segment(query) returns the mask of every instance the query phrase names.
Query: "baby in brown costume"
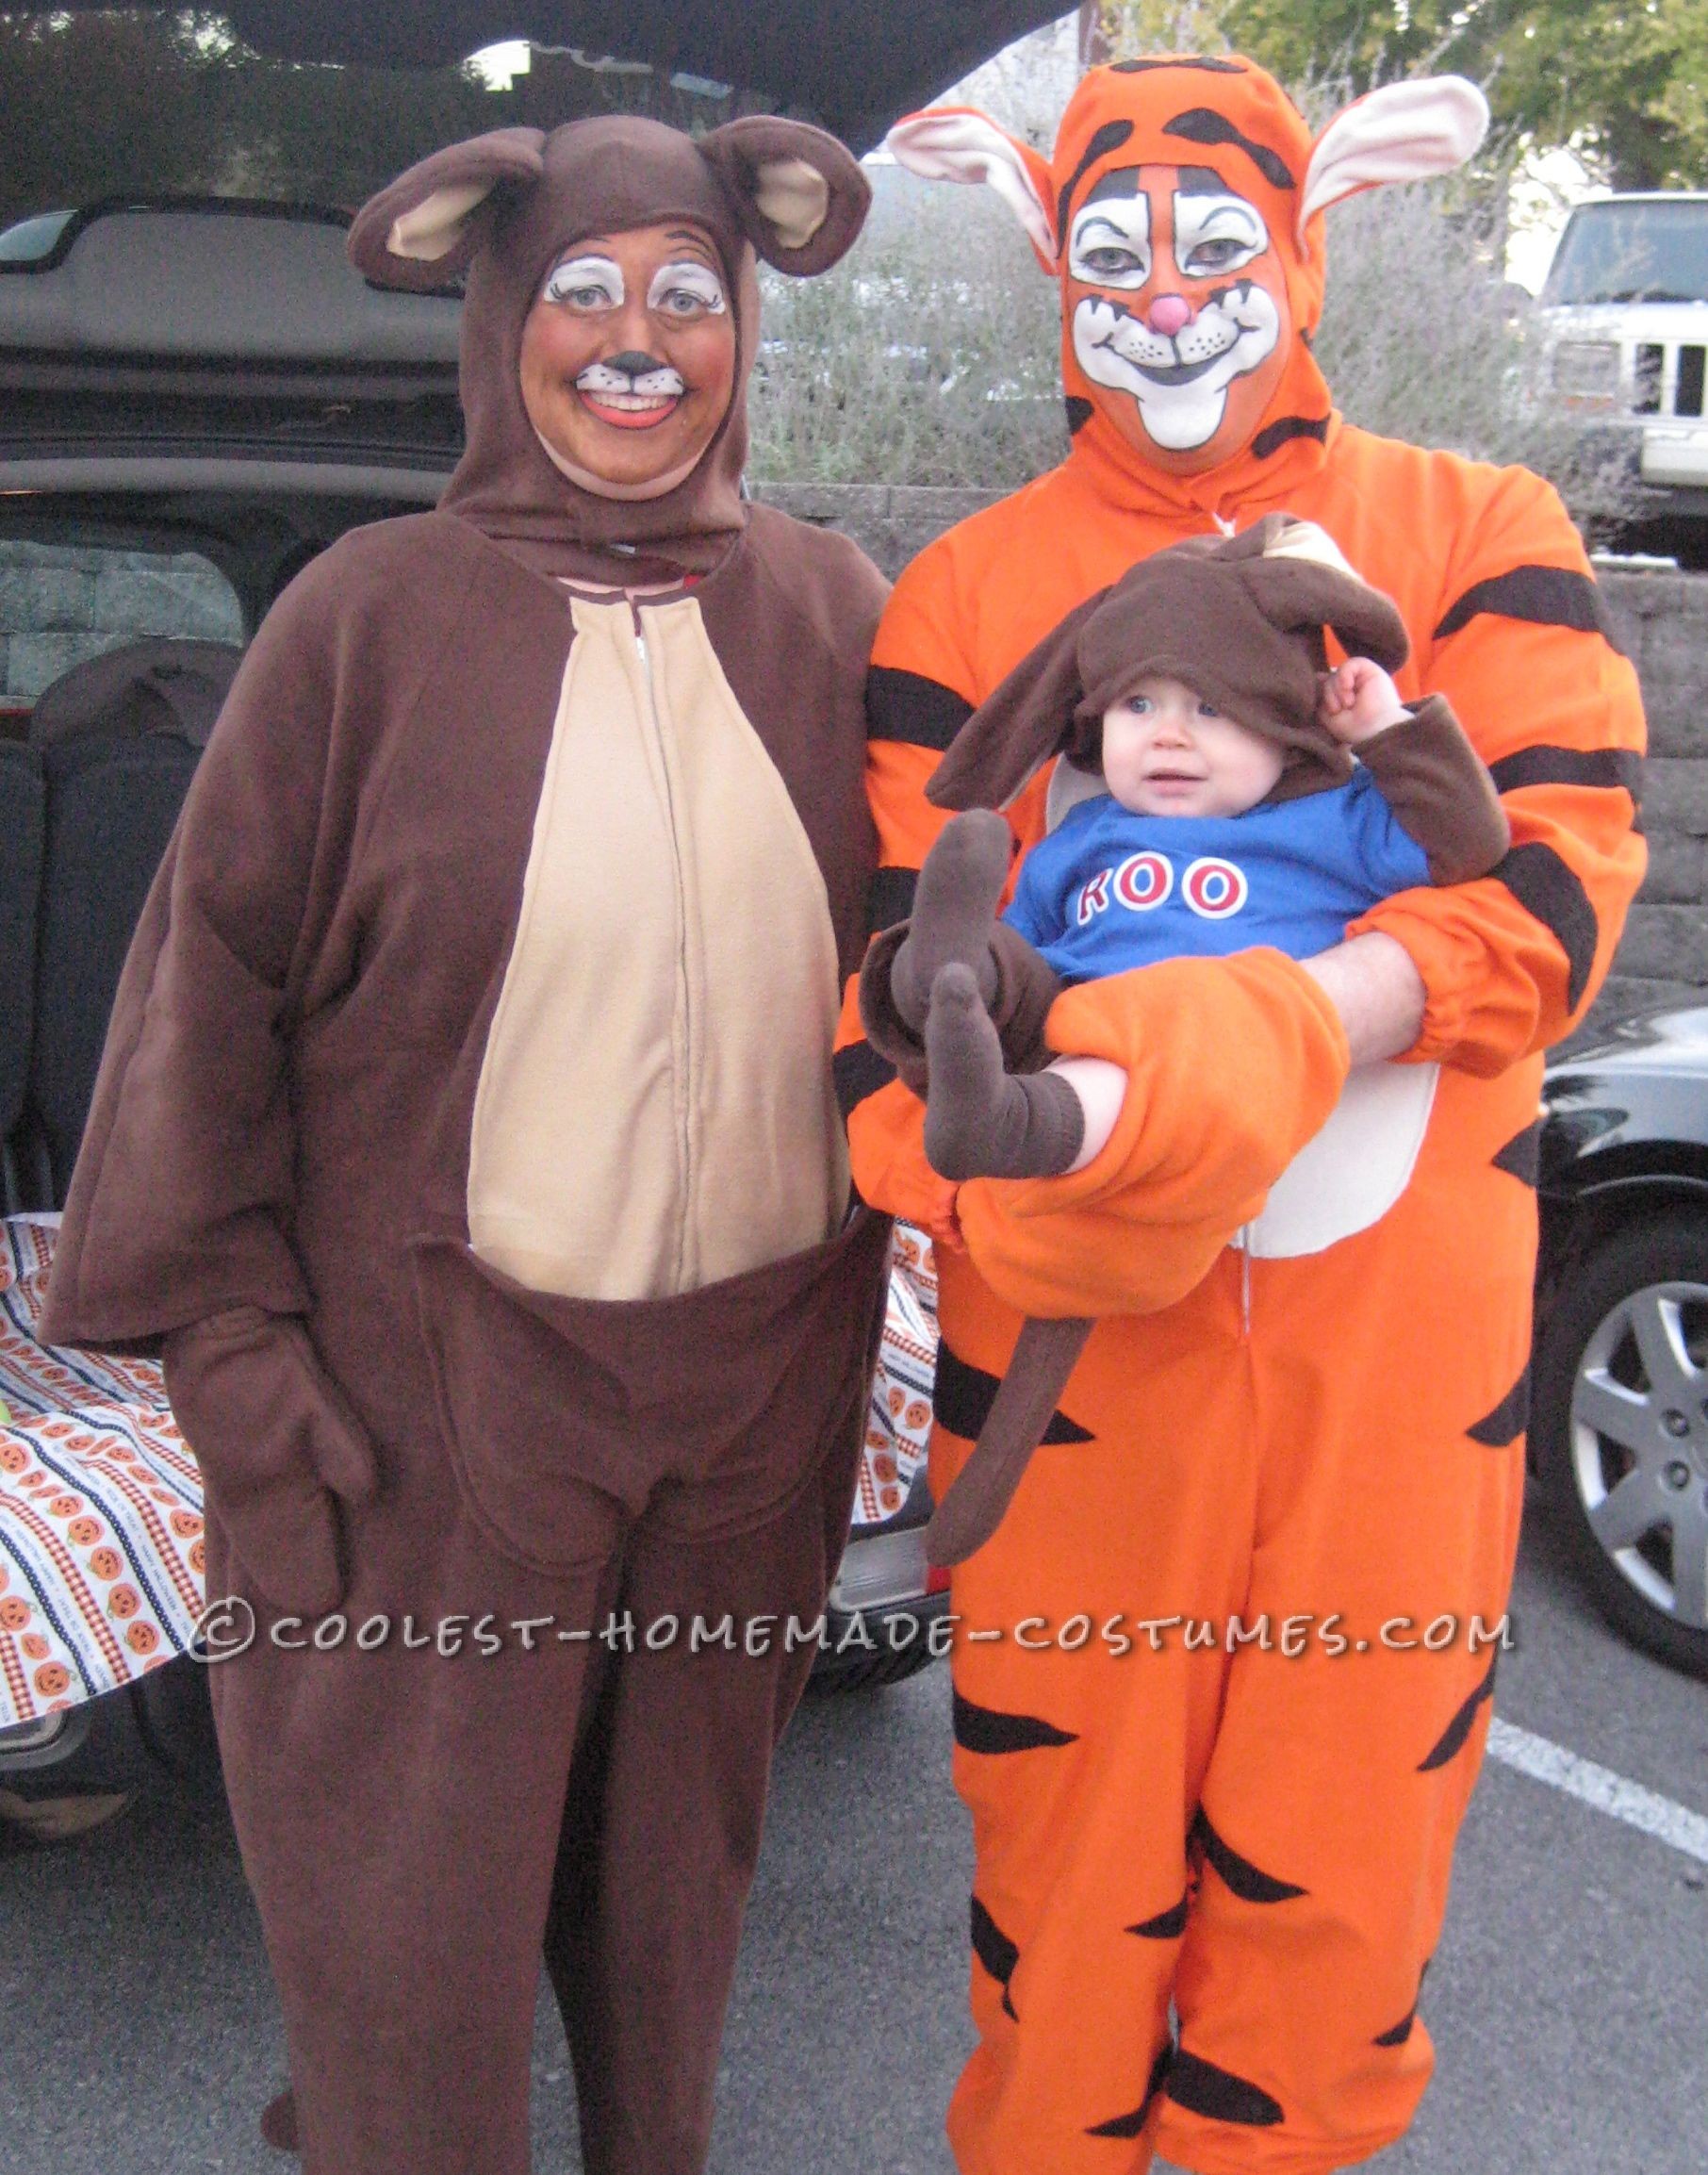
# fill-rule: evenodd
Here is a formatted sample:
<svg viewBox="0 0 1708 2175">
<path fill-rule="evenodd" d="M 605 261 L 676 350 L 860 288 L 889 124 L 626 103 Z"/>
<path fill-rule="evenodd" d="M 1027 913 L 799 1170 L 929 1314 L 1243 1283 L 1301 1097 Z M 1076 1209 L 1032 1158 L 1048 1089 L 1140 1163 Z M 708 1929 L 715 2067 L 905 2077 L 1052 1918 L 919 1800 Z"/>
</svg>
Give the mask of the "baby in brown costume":
<svg viewBox="0 0 1708 2175">
<path fill-rule="evenodd" d="M 426 287 L 468 269 L 462 382 L 468 447 L 438 512 L 352 533 L 298 578 L 259 631 L 210 743 L 128 961 L 56 1262 L 43 1335 L 67 1343 L 163 1341 L 170 1394 L 208 1481 L 208 1591 L 254 1604 L 257 1637 L 211 1678 L 227 1788 L 286 2012 L 301 2148 L 309 2175 L 524 2175 L 534 1997 L 542 1949 L 568 2031 L 589 2175 L 693 2175 L 705 2161 L 716 2052 L 774 1742 L 802 1686 L 811 1653 L 783 1629 L 817 1617 L 845 1531 L 884 1266 L 886 1224 L 851 1203 L 829 1060 L 842 979 L 857 964 L 875 846 L 862 791 L 864 665 L 885 585 L 852 545 L 741 501 L 746 378 L 756 353 L 755 253 L 788 272 L 824 270 L 854 240 L 868 195 L 852 157 L 814 129 L 751 118 L 694 140 L 647 121 L 605 119 L 485 137 L 431 158 L 369 205 L 351 234 L 355 264 L 377 283 Z M 314 1622 L 337 1608 L 351 1635 L 316 1650 Z"/>
<path fill-rule="evenodd" d="M 926 1153 L 944 1178 L 1051 1176 L 1089 1163 L 1111 1130 L 1101 1061 L 1046 1061 L 1042 1046 L 1005 1078 L 1001 1045 L 977 998 L 1040 1025 L 1061 986 L 1190 952 L 1210 957 L 1265 943 L 1305 959 L 1340 940 L 1344 923 L 1388 893 L 1419 882 L 1453 883 L 1488 873 L 1511 842 L 1494 783 L 1442 697 L 1409 710 L 1388 676 L 1407 658 L 1409 642 L 1393 602 L 1357 579 L 1322 529 L 1273 514 L 1240 536 L 1187 540 L 1141 562 L 1054 631 L 966 722 L 929 783 L 931 800 L 961 809 L 926 862 L 906 941 L 879 947 L 862 986 L 883 1046 L 898 1039 L 889 1004 L 930 1057 Z M 984 808 L 1059 751 L 1068 759 L 1051 793 L 1052 838 L 1032 859 L 1000 935 L 993 921 L 1012 849 L 1007 827 Z M 1331 673 L 1323 635 L 1331 628 L 1352 655 Z M 893 950 L 886 1003 L 879 964 Z M 1251 881 L 1238 865 L 1212 852 L 1250 857 Z M 1076 807 L 1075 831 L 1054 828 Z"/>
</svg>

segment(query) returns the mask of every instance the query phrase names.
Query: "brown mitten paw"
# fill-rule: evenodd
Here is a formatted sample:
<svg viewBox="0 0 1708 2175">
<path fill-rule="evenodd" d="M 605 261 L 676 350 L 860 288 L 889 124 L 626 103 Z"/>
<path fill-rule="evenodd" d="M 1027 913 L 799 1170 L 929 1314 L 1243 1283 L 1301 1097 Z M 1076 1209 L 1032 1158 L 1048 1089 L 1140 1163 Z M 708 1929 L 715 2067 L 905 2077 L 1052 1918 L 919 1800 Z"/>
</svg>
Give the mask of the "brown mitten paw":
<svg viewBox="0 0 1708 2175">
<path fill-rule="evenodd" d="M 282 1608 L 313 1617 L 336 1609 L 344 1592 L 335 1497 L 355 1508 L 370 1501 L 378 1484 L 372 1448 L 366 1430 L 322 1366 L 302 1322 L 246 1305 L 172 1332 L 164 1348 L 165 1383 L 176 1419 L 206 1481 L 209 1505 L 263 1596 Z"/>
</svg>

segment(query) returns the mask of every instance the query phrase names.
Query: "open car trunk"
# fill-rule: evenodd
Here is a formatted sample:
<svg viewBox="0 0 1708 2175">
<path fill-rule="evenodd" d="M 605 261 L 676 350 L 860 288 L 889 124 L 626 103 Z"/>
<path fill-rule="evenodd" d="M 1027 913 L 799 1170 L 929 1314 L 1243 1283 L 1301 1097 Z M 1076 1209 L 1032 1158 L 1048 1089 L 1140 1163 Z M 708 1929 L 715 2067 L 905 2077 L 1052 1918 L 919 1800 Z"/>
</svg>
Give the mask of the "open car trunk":
<svg viewBox="0 0 1708 2175">
<path fill-rule="evenodd" d="M 1002 45 L 1062 11 L 1058 0 L 857 0 L 854 6 L 832 6 L 829 0 L 230 0 L 223 12 L 236 35 L 257 52 L 293 60 L 417 68 L 441 67 L 501 41 L 519 41 L 626 61 L 742 90 L 777 107 L 817 121 L 861 151 L 870 148 L 898 115 L 924 103 Z M 90 12 L 104 0 L 70 0 L 55 13 Z"/>
</svg>

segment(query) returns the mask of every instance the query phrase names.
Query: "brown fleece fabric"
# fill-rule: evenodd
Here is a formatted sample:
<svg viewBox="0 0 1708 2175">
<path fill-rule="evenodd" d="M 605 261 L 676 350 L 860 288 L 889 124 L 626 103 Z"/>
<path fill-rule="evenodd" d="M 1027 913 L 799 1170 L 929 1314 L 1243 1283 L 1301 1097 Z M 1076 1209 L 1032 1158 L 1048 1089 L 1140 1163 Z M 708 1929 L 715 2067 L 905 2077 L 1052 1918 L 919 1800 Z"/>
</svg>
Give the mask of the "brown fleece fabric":
<svg viewBox="0 0 1708 2175">
<path fill-rule="evenodd" d="M 716 562 L 682 598 L 637 601 L 630 651 L 603 606 L 599 703 L 577 702 L 578 604 L 516 546 L 614 534 L 561 480 L 480 451 L 522 448 L 509 334 L 474 323 L 465 353 L 465 402 L 481 425 L 457 508 L 352 532 L 297 579 L 257 634 L 209 743 L 125 966 L 41 1326 L 59 1343 L 167 1343 L 190 1442 L 208 1455 L 208 1592 L 250 1601 L 258 1636 L 211 1678 L 225 1778 L 284 2007 L 306 2175 L 526 2175 L 532 2023 L 542 1951 L 569 2032 L 588 2175 L 698 2175 L 705 2158 L 718 2042 L 772 1752 L 811 1661 L 773 1620 L 817 1615 L 845 1535 L 882 1289 L 888 1225 L 862 1209 L 822 1243 L 660 1298 L 589 1298 L 523 1286 L 474 1250 L 469 1215 L 475 1103 L 532 889 L 554 858 L 549 809 L 599 809 L 601 746 L 628 733 L 657 767 L 655 832 L 678 856 L 667 884 L 632 886 L 553 957 L 622 1004 L 628 938 L 663 914 L 702 964 L 734 918 L 774 913 L 775 873 L 756 852 L 748 895 L 714 891 L 666 819 L 673 731 L 698 725 L 645 697 L 706 638 L 719 726 L 757 765 L 765 826 L 806 867 L 775 944 L 822 963 L 828 998 L 822 1072 L 799 1034 L 779 1096 L 827 1097 L 836 974 L 855 965 L 875 847 L 862 790 L 864 664 L 885 585 L 853 546 L 769 512 L 689 494 L 677 530 L 638 539 L 686 559 L 716 536 Z M 715 1041 L 678 990 L 685 1048 L 663 1038 L 633 1089 L 685 1096 L 684 1170 L 719 1098 Z M 520 325 L 537 254 L 491 276 L 477 242 L 469 314 Z M 309 1652 L 278 1604 L 317 1605 L 338 1587 L 350 1636 Z M 673 143 L 656 189 L 626 168 L 635 220 L 676 206 Z M 572 195 L 529 232 L 586 232 Z M 547 790 L 563 751 L 580 750 L 579 791 Z M 506 189 L 527 182 L 528 146 L 509 146 Z M 735 1643 L 691 1639 L 696 1616 Z"/>
<path fill-rule="evenodd" d="M 1356 753 L 1404 828 L 1424 849 L 1436 885 L 1454 884 L 1487 875 L 1510 849 L 1510 826 L 1490 772 L 1470 745 L 1446 697 L 1433 694 L 1415 706 L 1410 717 L 1362 742 Z"/>
<path fill-rule="evenodd" d="M 977 983 L 966 965 L 945 965 L 934 981 L 925 1032 L 930 1079 L 924 1136 L 927 1160 L 940 1176 L 957 1182 L 978 1177 L 1019 1178 L 1058 1176 L 1069 1171 L 1084 1141 L 1084 1109 L 1074 1088 L 1054 1070 L 1023 1076 L 1005 1071 L 1000 1041 L 979 997 Z"/>
<path fill-rule="evenodd" d="M 714 563 L 744 521 L 740 482 L 747 453 L 747 381 L 757 354 L 759 312 L 754 251 L 783 272 L 806 274 L 831 265 L 857 238 L 871 189 L 854 157 L 834 139 L 804 124 L 754 115 L 696 139 L 641 116 L 616 115 L 577 122 L 550 133 L 508 128 L 433 155 L 372 199 L 351 229 L 351 255 L 376 285 L 408 288 L 435 285 L 468 266 L 461 367 L 467 448 L 441 503 L 554 572 L 621 581 L 634 576 L 616 556 L 640 551 L 669 567 L 702 568 Z M 515 394 L 524 319 L 548 275 L 567 250 L 587 237 L 677 220 L 692 221 L 709 230 L 722 257 L 738 335 L 734 397 L 721 428 L 688 478 L 656 499 L 615 500 L 577 488 L 550 461 Z M 804 248 L 789 250 L 765 220 L 756 200 L 763 160 L 797 161 L 822 173 L 828 196 L 823 224 Z M 388 243 L 396 222 L 444 190 L 488 187 L 441 257 L 426 262 L 395 255 Z"/>
<path fill-rule="evenodd" d="M 1054 1054 L 1044 1040 L 1044 1020 L 1062 984 L 1034 946 L 1008 924 L 997 920 L 989 931 L 989 956 L 995 971 L 995 992 L 986 1008 L 998 1032 L 1009 1071 L 1028 1074 L 1047 1067 Z M 858 993 L 861 1021 L 870 1046 L 895 1067 L 900 1079 L 923 1098 L 928 1071 L 924 1035 L 909 1026 L 895 1003 L 890 982 L 894 960 L 910 934 L 911 922 L 903 922 L 875 935 L 862 964 Z"/>
<path fill-rule="evenodd" d="M 336 1610 L 343 1592 L 336 1502 L 359 1509 L 372 1501 L 377 1483 L 371 1442 L 320 1363 L 300 1321 L 245 1305 L 172 1331 L 164 1342 L 164 1377 L 173 1414 L 223 1508 L 226 1527 L 253 1582 L 283 1609 L 313 1615 Z"/>
<path fill-rule="evenodd" d="M 994 811 L 973 810 L 954 817 L 937 840 L 920 872 L 907 939 L 894 960 L 890 983 L 896 1009 L 911 1030 L 923 1032 L 939 971 L 953 962 L 970 969 L 980 998 L 988 1006 L 996 996 L 997 973 L 990 944 L 990 934 L 1012 856 L 1013 837 L 1005 820 Z"/>
<path fill-rule="evenodd" d="M 1155 553 L 1067 616 L 1008 676 L 962 726 L 927 788 L 934 805 L 961 809 L 1006 804 L 1050 756 L 1092 746 L 1101 717 L 1147 676 L 1173 676 L 1239 722 L 1279 743 L 1288 766 L 1269 799 L 1285 799 L 1346 783 L 1353 769 L 1349 751 L 1316 718 L 1328 627 L 1346 651 L 1396 670 L 1409 655 L 1409 640 L 1393 602 L 1352 574 L 1285 550 L 1288 531 L 1302 527 L 1284 515 L 1269 515 L 1238 536 L 1191 538 Z"/>
</svg>

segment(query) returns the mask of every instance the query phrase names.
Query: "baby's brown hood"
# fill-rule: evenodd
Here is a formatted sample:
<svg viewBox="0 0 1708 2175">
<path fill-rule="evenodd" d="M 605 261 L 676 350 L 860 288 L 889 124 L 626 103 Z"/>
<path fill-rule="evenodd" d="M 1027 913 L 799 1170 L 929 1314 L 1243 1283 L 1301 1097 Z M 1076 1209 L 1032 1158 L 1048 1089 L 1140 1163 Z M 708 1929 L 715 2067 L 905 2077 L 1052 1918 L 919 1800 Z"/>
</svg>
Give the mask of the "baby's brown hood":
<svg viewBox="0 0 1708 2175">
<path fill-rule="evenodd" d="M 928 799 L 946 808 L 1006 805 L 1048 760 L 1076 749 L 1084 723 L 1097 720 L 1147 676 L 1168 676 L 1284 749 L 1286 766 L 1269 799 L 1285 799 L 1344 783 L 1353 772 L 1349 752 L 1317 718 L 1320 675 L 1327 663 L 1323 631 L 1332 630 L 1348 653 L 1368 655 L 1386 669 L 1398 670 L 1410 652 L 1407 633 L 1393 601 L 1359 579 L 1321 527 L 1283 514 L 1271 514 L 1238 536 L 1191 537 L 1152 555 L 1076 609 L 1021 662 L 964 723 L 926 787 Z"/>
<path fill-rule="evenodd" d="M 698 140 L 640 116 L 612 116 L 574 122 L 552 132 L 505 128 L 433 155 L 369 202 L 350 232 L 352 261 L 374 284 L 418 290 L 440 287 L 467 272 L 460 376 L 468 445 L 441 504 L 551 571 L 622 577 L 638 552 L 671 568 L 710 566 L 745 523 L 739 484 L 747 451 L 747 386 L 759 340 L 755 255 L 784 272 L 803 276 L 829 269 L 857 239 L 869 202 L 870 189 L 852 156 L 836 139 L 805 124 L 759 115 L 735 121 Z M 720 429 L 689 476 L 661 496 L 645 500 L 605 498 L 568 480 L 548 456 L 522 404 L 518 367 L 523 323 L 546 276 L 569 246 L 590 235 L 624 231 L 674 219 L 700 223 L 715 239 L 735 305 L 738 346 L 734 395 Z"/>
</svg>

